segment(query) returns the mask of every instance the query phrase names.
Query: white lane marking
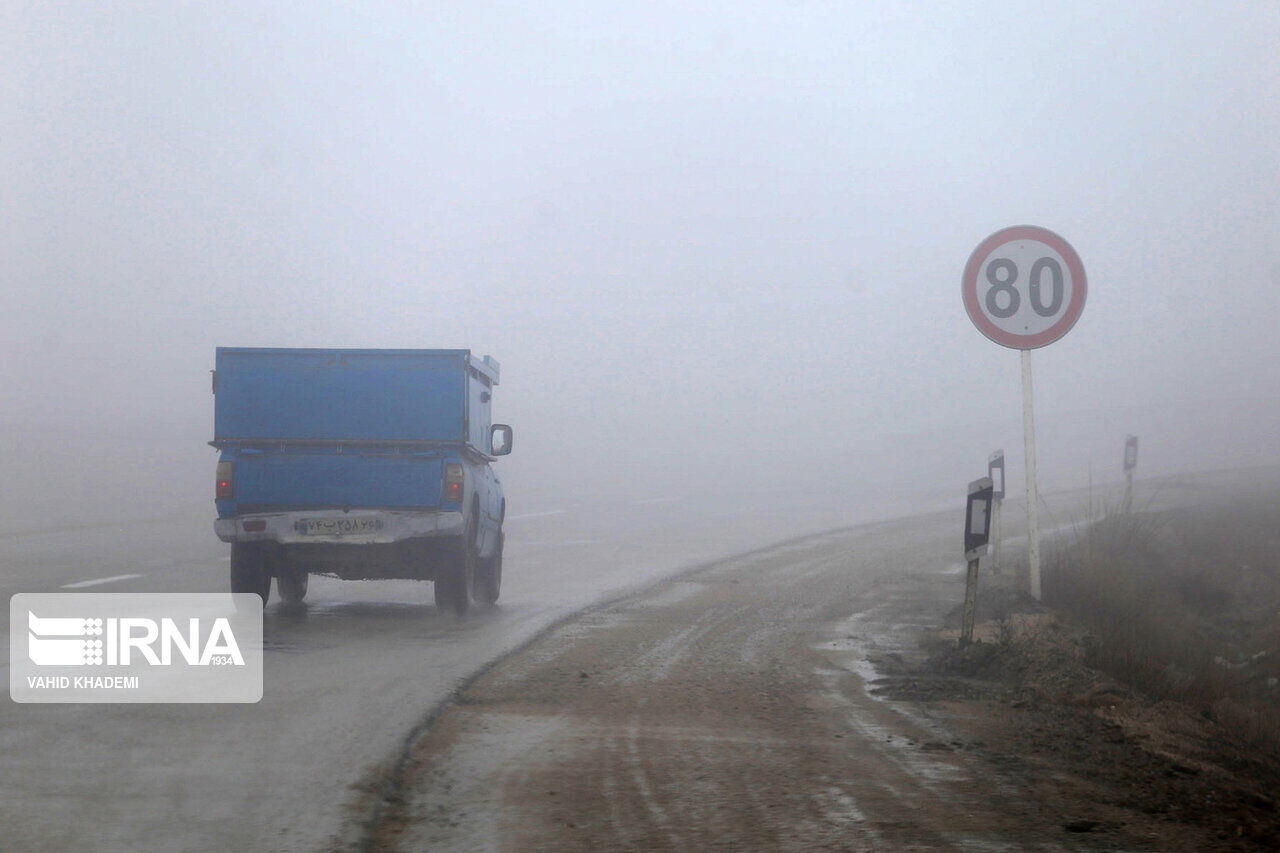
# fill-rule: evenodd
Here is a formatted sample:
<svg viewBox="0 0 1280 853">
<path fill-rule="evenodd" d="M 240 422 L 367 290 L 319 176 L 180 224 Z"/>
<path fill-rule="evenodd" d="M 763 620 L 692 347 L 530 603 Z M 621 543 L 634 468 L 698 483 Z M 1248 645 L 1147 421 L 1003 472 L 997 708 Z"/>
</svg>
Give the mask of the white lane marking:
<svg viewBox="0 0 1280 853">
<path fill-rule="evenodd" d="M 567 509 L 552 510 L 508 516 L 506 520 L 510 521 L 549 516 L 564 514 L 568 513 Z"/>
<path fill-rule="evenodd" d="M 143 577 L 143 574 L 125 574 L 65 584 L 60 587 L 66 589 L 81 588 L 94 586 Z"/>
</svg>

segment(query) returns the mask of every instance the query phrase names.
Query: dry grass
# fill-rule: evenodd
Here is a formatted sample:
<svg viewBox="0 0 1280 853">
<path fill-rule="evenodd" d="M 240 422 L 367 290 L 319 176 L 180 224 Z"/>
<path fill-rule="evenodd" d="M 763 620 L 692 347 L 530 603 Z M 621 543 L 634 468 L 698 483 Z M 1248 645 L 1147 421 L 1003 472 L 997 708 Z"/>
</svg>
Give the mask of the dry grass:
<svg viewBox="0 0 1280 853">
<path fill-rule="evenodd" d="M 1233 734 L 1280 756 L 1280 696 L 1275 675 L 1280 673 L 1280 632 L 1277 628 L 1280 598 L 1280 499 L 1251 499 L 1231 506 L 1127 514 L 1115 508 L 1075 524 L 1073 534 L 1049 555 L 1044 576 L 1044 603 L 1088 630 L 1085 662 L 1156 699 L 1169 699 L 1191 704 Z"/>
</svg>

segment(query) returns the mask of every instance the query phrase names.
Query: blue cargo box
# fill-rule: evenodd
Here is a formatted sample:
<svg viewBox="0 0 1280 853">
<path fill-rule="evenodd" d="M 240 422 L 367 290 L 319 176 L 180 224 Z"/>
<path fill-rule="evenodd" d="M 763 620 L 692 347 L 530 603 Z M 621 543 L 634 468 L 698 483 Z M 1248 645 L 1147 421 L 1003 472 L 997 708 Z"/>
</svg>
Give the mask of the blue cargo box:
<svg viewBox="0 0 1280 853">
<path fill-rule="evenodd" d="M 498 364 L 490 359 L 474 360 L 468 350 L 289 349 L 219 347 L 216 352 L 214 445 L 284 442 L 465 442 L 488 454 L 491 386 L 498 384 Z"/>
</svg>

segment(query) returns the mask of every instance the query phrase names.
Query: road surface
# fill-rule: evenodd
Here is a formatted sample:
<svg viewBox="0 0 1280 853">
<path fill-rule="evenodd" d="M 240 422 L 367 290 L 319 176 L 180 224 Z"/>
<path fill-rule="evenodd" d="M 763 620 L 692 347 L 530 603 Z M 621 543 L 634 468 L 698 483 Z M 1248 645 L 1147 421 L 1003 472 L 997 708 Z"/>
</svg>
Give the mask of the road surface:
<svg viewBox="0 0 1280 853">
<path fill-rule="evenodd" d="M 460 619 L 436 612 L 429 583 L 312 580 L 306 609 L 293 613 L 270 604 L 265 619 L 265 693 L 255 705 L 22 705 L 6 700 L 0 710 L 0 849 L 182 850 L 235 849 L 324 850 L 361 840 L 371 785 L 381 785 L 401 754 L 406 737 L 485 665 L 516 649 L 562 619 L 695 565 L 800 535 L 908 513 L 909 503 L 883 500 L 872 506 L 769 494 L 714 501 L 675 496 L 644 496 L 533 507 L 508 518 L 508 546 L 501 606 Z M 211 514 L 198 513 L 113 526 L 84 526 L 0 534 L 0 583 L 7 592 L 197 592 L 226 590 L 226 547 L 211 535 Z M 956 569 L 964 497 L 959 490 L 948 513 L 904 523 L 902 544 L 912 560 L 944 573 Z M 734 643 L 732 613 L 696 627 L 727 649 Z M 810 566 L 779 574 L 797 586 L 828 571 Z M 851 684 L 833 661 L 830 702 Z M 768 656 L 767 632 L 741 638 Z M 1010 537 L 1018 536 L 1018 509 L 1006 512 Z M 6 607 L 0 663 L 8 674 Z M 855 544 L 848 547 L 861 561 L 874 552 Z M 685 648 L 675 645 L 672 672 L 678 671 Z M 948 589 L 962 596 L 962 582 L 947 576 Z"/>
<path fill-rule="evenodd" d="M 885 701 L 867 688 L 874 672 L 868 660 L 916 653 L 918 635 L 955 606 L 964 567 L 946 559 L 956 536 L 953 512 L 817 536 L 730 560 L 573 620 L 479 677 L 413 746 L 391 796 L 384 795 L 369 847 L 379 850 L 1087 850 L 1095 847 L 1064 838 L 1060 824 L 1045 825 L 1034 803 L 1020 799 L 1017 787 L 966 754 L 974 745 L 954 739 L 945 707 Z"/>
<path fill-rule="evenodd" d="M 94 850 L 325 849 L 345 834 L 353 785 L 397 754 L 405 735 L 472 673 L 572 612 L 690 565 L 808 530 L 854 523 L 868 511 L 837 505 L 818 506 L 772 494 L 726 503 L 671 495 L 588 500 L 514 510 L 507 523 L 507 550 L 501 606 L 460 619 L 435 611 L 430 583 L 389 581 L 352 582 L 313 577 L 303 612 L 282 611 L 274 598 L 265 615 L 265 688 L 262 702 L 252 705 L 73 705 L 0 703 L 0 850 L 90 849 Z M 0 534 L 0 588 L 7 592 L 213 592 L 227 589 L 227 547 L 212 536 L 212 506 L 166 518 L 115 525 L 51 525 L 45 530 Z M 0 664 L 8 681 L 8 606 L 2 609 Z"/>
</svg>

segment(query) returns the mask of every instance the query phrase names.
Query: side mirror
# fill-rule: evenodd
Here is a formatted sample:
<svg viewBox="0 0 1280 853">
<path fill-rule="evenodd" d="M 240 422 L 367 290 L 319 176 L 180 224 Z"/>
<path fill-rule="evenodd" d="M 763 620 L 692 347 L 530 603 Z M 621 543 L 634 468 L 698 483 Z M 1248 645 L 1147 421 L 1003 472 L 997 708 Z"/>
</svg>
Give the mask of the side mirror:
<svg viewBox="0 0 1280 853">
<path fill-rule="evenodd" d="M 495 457 L 509 454 L 512 450 L 513 438 L 513 431 L 511 426 L 503 424 L 493 424 L 491 430 L 490 443 L 491 447 L 490 454 Z"/>
</svg>

